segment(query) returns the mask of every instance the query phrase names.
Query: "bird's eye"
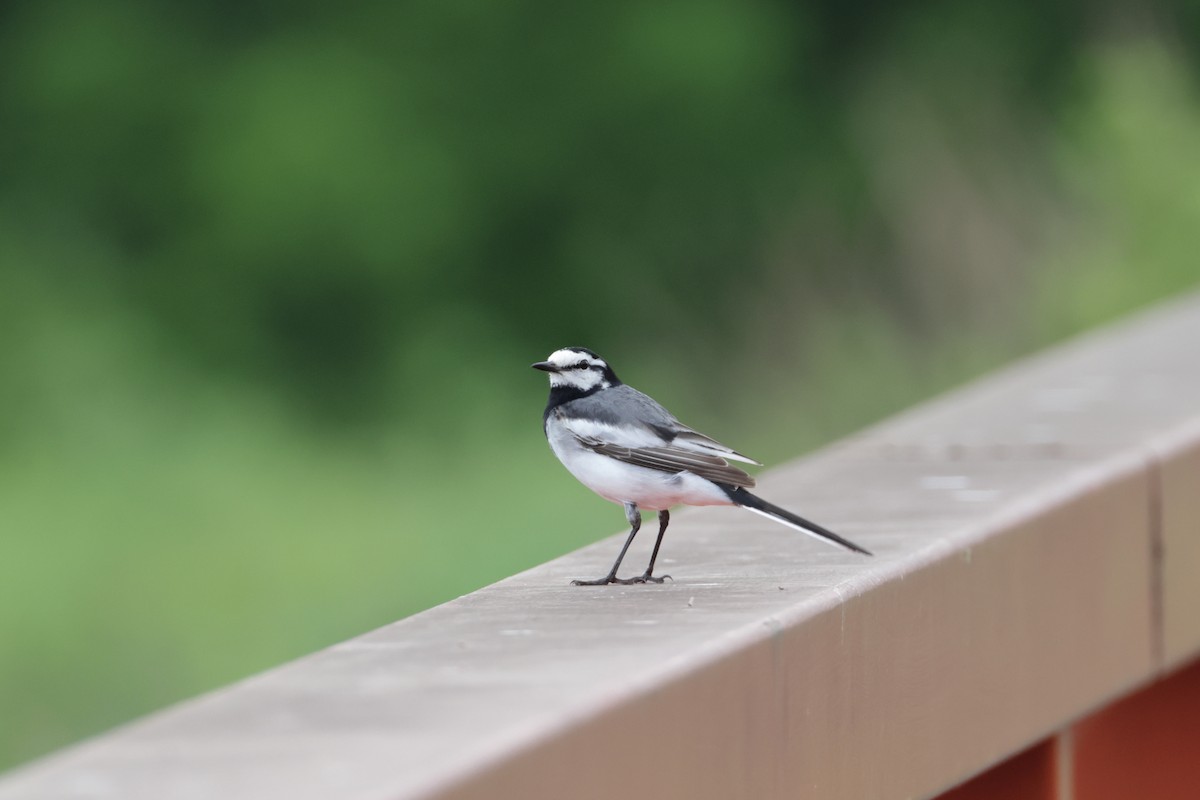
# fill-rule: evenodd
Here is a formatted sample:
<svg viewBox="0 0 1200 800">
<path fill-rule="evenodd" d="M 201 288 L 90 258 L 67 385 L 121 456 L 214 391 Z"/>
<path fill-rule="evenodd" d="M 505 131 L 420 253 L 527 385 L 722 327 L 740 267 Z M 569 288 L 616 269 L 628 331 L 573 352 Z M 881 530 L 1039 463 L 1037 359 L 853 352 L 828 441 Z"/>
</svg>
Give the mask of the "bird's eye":
<svg viewBox="0 0 1200 800">
<path fill-rule="evenodd" d="M 575 364 L 574 367 L 576 369 L 586 369 L 590 367 L 589 362 L 582 361 Z"/>
</svg>

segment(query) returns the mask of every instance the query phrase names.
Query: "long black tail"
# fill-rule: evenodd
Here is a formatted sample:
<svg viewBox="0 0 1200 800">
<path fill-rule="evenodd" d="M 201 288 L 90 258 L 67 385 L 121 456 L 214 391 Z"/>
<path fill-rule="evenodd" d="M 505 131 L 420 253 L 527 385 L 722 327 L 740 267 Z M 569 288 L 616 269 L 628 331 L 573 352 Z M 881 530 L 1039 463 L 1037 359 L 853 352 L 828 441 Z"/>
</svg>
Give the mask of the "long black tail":
<svg viewBox="0 0 1200 800">
<path fill-rule="evenodd" d="M 850 550 L 867 555 L 873 555 L 870 551 L 842 537 L 823 527 L 789 511 L 774 505 L 740 487 L 720 486 L 736 505 L 775 520 L 816 538 L 823 539 L 840 545 Z"/>
</svg>

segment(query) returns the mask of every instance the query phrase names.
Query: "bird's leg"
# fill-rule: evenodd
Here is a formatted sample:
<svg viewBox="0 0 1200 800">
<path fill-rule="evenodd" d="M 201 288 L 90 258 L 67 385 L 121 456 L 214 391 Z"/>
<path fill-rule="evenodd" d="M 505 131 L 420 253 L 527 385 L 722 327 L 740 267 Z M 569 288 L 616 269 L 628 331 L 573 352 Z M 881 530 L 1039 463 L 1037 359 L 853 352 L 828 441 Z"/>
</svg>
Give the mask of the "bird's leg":
<svg viewBox="0 0 1200 800">
<path fill-rule="evenodd" d="M 653 577 L 652 574 L 654 566 L 663 538 L 666 529 L 669 523 L 669 511 L 665 509 L 659 511 L 659 531 L 647 569 L 639 578 L 633 579 L 637 582 L 642 582 L 663 583 L 664 579 L 670 578 L 670 575 L 665 575 L 658 577 Z"/>
<path fill-rule="evenodd" d="M 635 504 L 627 501 L 624 505 L 627 519 L 631 526 L 631 530 L 611 570 L 605 577 L 594 580 L 573 580 L 572 584 L 577 586 L 594 585 L 606 585 L 612 583 L 630 584 L 641 581 L 635 578 L 631 579 L 618 579 L 616 574 L 629 547 L 640 529 L 641 521 L 641 516 Z"/>
</svg>

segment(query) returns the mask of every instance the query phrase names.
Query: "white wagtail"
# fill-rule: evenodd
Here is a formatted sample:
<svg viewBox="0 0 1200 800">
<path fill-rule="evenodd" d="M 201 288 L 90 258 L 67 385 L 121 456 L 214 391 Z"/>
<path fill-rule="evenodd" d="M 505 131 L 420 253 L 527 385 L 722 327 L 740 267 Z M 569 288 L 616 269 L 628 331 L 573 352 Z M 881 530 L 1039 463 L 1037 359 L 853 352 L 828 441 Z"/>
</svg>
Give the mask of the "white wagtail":
<svg viewBox="0 0 1200 800">
<path fill-rule="evenodd" d="M 604 498 L 624 506 L 631 530 L 609 574 L 597 580 L 573 580 L 574 585 L 661 583 L 667 576 L 654 577 L 652 572 L 669 519 L 669 508 L 678 505 L 733 505 L 763 515 L 802 532 L 870 556 L 869 551 L 812 522 L 747 492 L 755 483 L 754 478 L 728 461 L 760 464 L 680 422 L 654 399 L 622 383 L 608 364 L 593 351 L 576 346 L 556 350 L 547 360 L 530 365 L 549 374 L 550 394 L 544 414 L 544 432 L 555 455 L 578 480 Z M 619 579 L 616 573 L 641 524 L 640 509 L 658 511 L 659 531 L 646 572 L 636 578 Z"/>
</svg>

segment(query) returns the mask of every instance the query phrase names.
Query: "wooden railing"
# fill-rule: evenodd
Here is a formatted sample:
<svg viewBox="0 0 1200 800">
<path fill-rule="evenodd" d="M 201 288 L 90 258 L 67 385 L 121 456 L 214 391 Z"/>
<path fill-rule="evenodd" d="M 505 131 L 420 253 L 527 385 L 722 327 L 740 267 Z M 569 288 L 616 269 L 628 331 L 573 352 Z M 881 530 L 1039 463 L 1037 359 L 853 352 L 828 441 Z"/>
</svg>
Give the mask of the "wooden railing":
<svg viewBox="0 0 1200 800">
<path fill-rule="evenodd" d="M 0 798 L 388 798 L 849 798 L 932 797 L 1024 751 L 1000 771 L 1036 761 L 1049 795 L 1089 800 L 1069 746 L 1076 721 L 1180 668 L 1200 654 L 1200 297 L 1192 296 L 1030 359 L 761 477 L 762 495 L 811 517 L 875 551 L 872 559 L 830 547 L 733 508 L 682 512 L 672 527 L 662 567 L 676 579 L 661 586 L 573 587 L 568 581 L 609 563 L 618 538 L 596 544 L 420 614 L 170 709 L 0 777 Z"/>
</svg>

